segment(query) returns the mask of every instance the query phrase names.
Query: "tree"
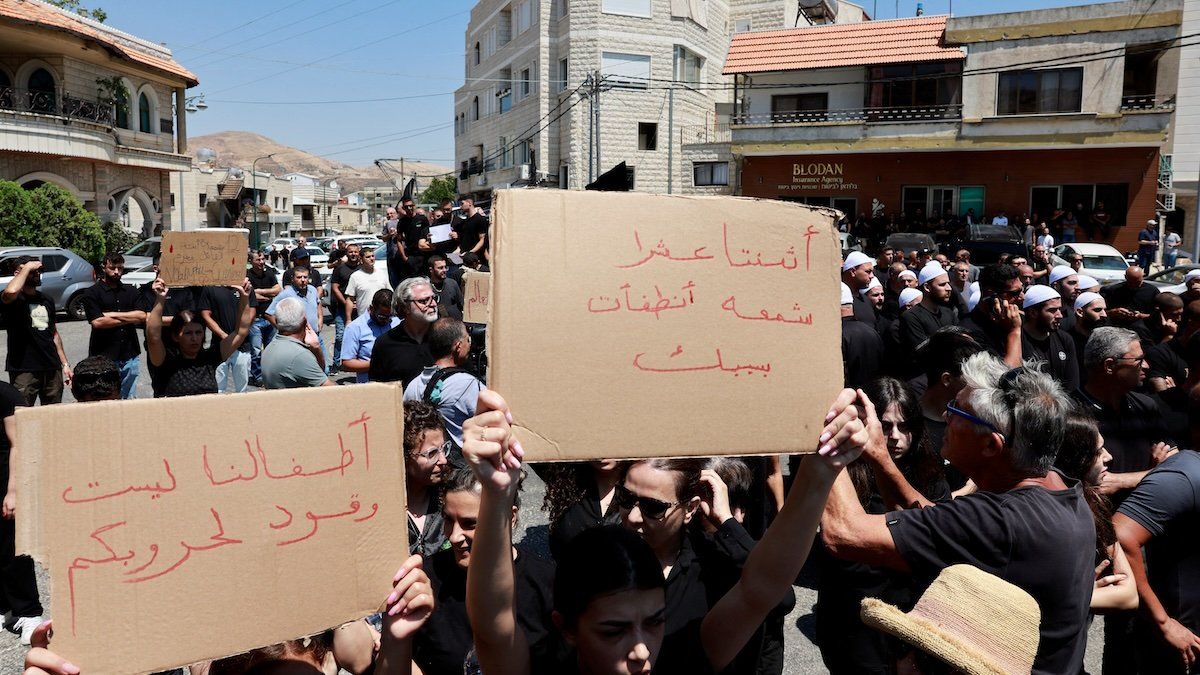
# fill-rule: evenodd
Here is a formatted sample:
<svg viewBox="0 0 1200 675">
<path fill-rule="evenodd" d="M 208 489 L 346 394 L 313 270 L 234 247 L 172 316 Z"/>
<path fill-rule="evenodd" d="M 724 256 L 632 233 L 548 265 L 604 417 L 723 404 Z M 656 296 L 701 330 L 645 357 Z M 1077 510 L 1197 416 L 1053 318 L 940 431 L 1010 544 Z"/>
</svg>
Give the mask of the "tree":
<svg viewBox="0 0 1200 675">
<path fill-rule="evenodd" d="M 9 181 L 0 181 L 0 246 L 15 246 L 38 240 L 40 236 L 30 194 L 17 183 Z"/>
<path fill-rule="evenodd" d="M 106 20 L 107 14 L 103 9 L 99 8 L 90 9 L 82 6 L 81 0 L 47 0 L 48 3 L 68 11 L 73 12 L 102 23 Z"/>
<path fill-rule="evenodd" d="M 70 249 L 91 262 L 98 262 L 104 256 L 104 237 L 101 225 L 97 216 L 84 208 L 83 204 L 73 195 L 61 187 L 50 183 L 44 183 L 30 193 L 34 216 L 41 229 L 39 241 L 23 242 L 22 245 L 57 246 Z"/>
<path fill-rule="evenodd" d="M 447 199 L 453 200 L 456 196 L 456 182 L 453 176 L 446 176 L 432 179 L 427 189 L 422 192 L 420 202 L 428 204 L 438 204 Z"/>
<path fill-rule="evenodd" d="M 126 229 L 121 221 L 113 220 L 102 223 L 102 230 L 105 252 L 124 252 L 131 248 L 140 241 L 140 237 Z"/>
</svg>

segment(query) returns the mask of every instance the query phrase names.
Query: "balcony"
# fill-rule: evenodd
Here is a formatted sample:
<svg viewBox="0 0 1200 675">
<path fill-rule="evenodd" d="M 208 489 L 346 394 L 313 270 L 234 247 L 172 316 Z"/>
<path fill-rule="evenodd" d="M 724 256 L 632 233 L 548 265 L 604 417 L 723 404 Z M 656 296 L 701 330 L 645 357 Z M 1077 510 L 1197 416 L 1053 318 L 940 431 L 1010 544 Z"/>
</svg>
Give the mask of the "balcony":
<svg viewBox="0 0 1200 675">
<path fill-rule="evenodd" d="M 65 117 L 111 126 L 115 123 L 115 107 L 110 103 L 85 99 L 66 93 L 44 90 L 32 90 L 9 87 L 0 88 L 0 109 L 18 112 Z"/>
<path fill-rule="evenodd" d="M 1165 98 L 1152 95 L 1135 95 L 1131 96 L 1123 96 L 1121 101 L 1120 112 L 1148 111 L 1157 112 L 1168 112 L 1174 110 L 1175 106 L 1175 96 Z"/>
<path fill-rule="evenodd" d="M 740 113 L 733 116 L 732 125 L 737 126 L 802 125 L 810 125 L 836 123 L 897 123 L 920 122 L 941 122 L 961 119 L 962 104 L 944 105 L 904 107 L 885 107 L 854 109 L 795 111 L 763 113 Z"/>
</svg>

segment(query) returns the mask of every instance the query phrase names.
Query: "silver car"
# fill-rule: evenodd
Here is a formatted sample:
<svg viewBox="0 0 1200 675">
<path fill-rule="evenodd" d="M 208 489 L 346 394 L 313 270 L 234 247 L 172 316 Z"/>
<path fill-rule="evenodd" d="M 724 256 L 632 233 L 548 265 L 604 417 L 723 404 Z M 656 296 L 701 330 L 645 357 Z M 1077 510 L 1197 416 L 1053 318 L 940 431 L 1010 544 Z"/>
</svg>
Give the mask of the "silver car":
<svg viewBox="0 0 1200 675">
<path fill-rule="evenodd" d="M 13 277 L 15 258 L 27 255 L 40 259 L 43 264 L 40 291 L 53 301 L 57 311 L 66 313 L 69 319 L 85 319 L 82 303 L 82 292 L 93 285 L 96 279 L 94 266 L 72 251 L 57 247 L 0 247 L 0 275 L 0 286 L 6 285 Z"/>
</svg>

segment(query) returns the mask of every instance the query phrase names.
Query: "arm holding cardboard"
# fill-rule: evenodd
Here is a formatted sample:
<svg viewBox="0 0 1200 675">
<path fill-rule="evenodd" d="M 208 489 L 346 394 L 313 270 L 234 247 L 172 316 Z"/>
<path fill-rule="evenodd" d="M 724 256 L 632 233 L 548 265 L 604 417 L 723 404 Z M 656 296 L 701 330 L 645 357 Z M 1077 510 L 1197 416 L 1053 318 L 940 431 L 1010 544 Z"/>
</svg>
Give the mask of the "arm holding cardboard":
<svg viewBox="0 0 1200 675">
<path fill-rule="evenodd" d="M 153 281 L 152 289 L 155 295 L 155 305 L 147 317 L 146 328 L 147 351 L 150 364 L 161 367 L 166 358 L 166 350 L 162 335 L 162 316 L 167 297 L 168 291 L 166 284 L 160 278 Z"/>
<path fill-rule="evenodd" d="M 820 457 L 808 457 L 802 463 L 783 508 L 748 558 L 739 581 L 713 608 L 704 619 L 701 630 L 702 643 L 713 669 L 718 672 L 727 667 L 788 590 L 805 563 L 825 506 L 827 495 L 845 466 L 857 457 L 868 440 L 868 434 L 854 406 L 855 391 L 846 389 L 837 397 L 826 419 L 827 424 L 818 440 Z"/>
<path fill-rule="evenodd" d="M 511 513 L 520 475 L 520 458 L 525 454 L 510 432 L 511 417 L 506 402 L 495 391 L 480 391 L 476 415 L 464 424 L 463 455 L 482 484 L 480 512 L 467 579 L 467 609 L 481 670 L 489 675 L 526 675 L 530 669 L 527 639 L 516 618 L 515 579 L 511 550 Z"/>
<path fill-rule="evenodd" d="M 415 634 L 424 624 L 435 609 L 435 603 L 429 579 L 422 569 L 421 555 L 412 555 L 401 567 L 393 579 L 394 590 L 387 599 L 384 615 L 379 655 L 376 661 L 374 672 L 380 675 L 409 675 L 413 672 L 412 655 L 412 641 Z"/>
<path fill-rule="evenodd" d="M 249 303 L 249 296 L 253 290 L 248 279 L 244 279 L 242 287 L 234 287 L 239 296 L 239 321 L 234 332 L 223 337 L 221 341 L 221 356 L 223 360 L 228 359 L 243 343 L 249 334 L 250 327 L 255 317 L 255 310 Z"/>
</svg>

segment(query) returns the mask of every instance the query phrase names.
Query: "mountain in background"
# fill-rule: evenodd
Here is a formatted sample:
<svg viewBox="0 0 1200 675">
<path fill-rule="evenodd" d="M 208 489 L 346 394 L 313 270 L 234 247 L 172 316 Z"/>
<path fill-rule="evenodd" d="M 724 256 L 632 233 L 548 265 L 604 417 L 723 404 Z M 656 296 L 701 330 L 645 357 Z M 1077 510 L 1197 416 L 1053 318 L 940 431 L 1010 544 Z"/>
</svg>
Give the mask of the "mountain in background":
<svg viewBox="0 0 1200 675">
<path fill-rule="evenodd" d="M 259 160 L 257 169 L 281 176 L 290 172 L 299 172 L 317 176 L 324 180 L 337 179 L 343 194 L 357 191 L 368 185 L 390 185 L 387 176 L 375 166 L 357 167 L 338 161 L 321 157 L 279 143 L 259 134 L 243 131 L 226 131 L 188 138 L 189 149 L 193 157 L 202 148 L 209 148 L 216 152 L 216 166 L 221 167 L 239 167 L 248 171 L 256 158 L 274 153 L 274 158 Z M 450 172 L 451 168 L 423 162 L 406 161 L 404 165 L 406 175 L 412 172 L 425 176 Z M 418 178 L 421 188 L 428 186 L 429 178 Z"/>
</svg>

